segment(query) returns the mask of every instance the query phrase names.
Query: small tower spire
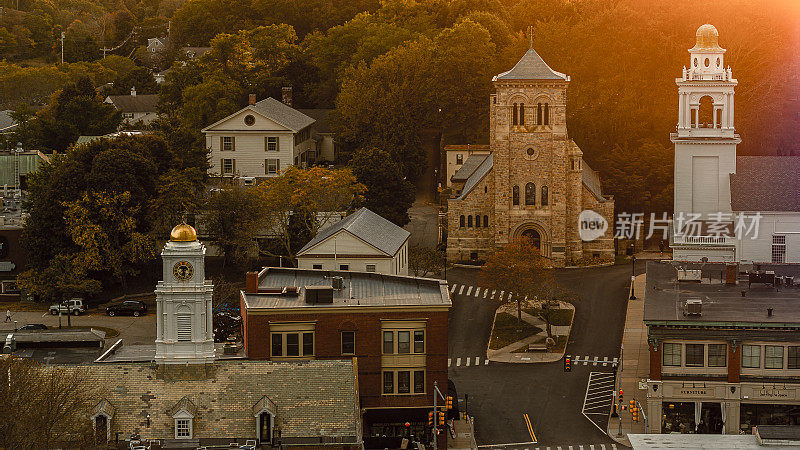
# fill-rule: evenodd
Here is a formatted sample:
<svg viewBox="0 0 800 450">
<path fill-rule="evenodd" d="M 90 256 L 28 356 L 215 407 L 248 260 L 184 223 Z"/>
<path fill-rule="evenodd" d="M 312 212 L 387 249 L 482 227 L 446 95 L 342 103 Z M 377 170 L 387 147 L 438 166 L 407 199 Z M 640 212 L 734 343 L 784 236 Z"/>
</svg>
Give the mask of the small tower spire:
<svg viewBox="0 0 800 450">
<path fill-rule="evenodd" d="M 532 25 L 528 27 L 528 32 L 530 43 L 530 49 L 534 48 L 533 47 L 533 27 Z"/>
</svg>

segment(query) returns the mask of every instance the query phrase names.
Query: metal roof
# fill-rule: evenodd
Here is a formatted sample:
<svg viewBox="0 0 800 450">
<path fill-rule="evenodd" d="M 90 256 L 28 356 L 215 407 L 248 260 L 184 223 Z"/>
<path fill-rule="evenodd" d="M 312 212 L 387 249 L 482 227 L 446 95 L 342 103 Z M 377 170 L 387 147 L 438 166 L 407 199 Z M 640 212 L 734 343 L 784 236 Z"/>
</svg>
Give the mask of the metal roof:
<svg viewBox="0 0 800 450">
<path fill-rule="evenodd" d="M 339 271 L 271 267 L 265 269 L 259 276 L 259 289 L 291 287 L 301 287 L 300 295 L 280 295 L 261 293 L 243 293 L 246 308 L 262 309 L 283 308 L 323 308 L 327 304 L 306 304 L 302 287 L 309 286 L 331 286 L 332 277 L 343 277 L 343 289 L 333 291 L 333 303 L 326 306 L 350 306 L 354 307 L 373 306 L 451 306 L 447 282 L 443 280 L 383 274 L 371 272 Z"/>
<path fill-rule="evenodd" d="M 0 113 L 0 132 L 9 132 L 15 130 L 18 124 L 10 115 L 13 111 L 11 110 L 2 110 Z"/>
<path fill-rule="evenodd" d="M 14 178 L 14 159 L 18 157 L 19 167 L 19 174 L 24 175 L 36 171 L 41 164 L 49 162 L 48 156 L 38 151 L 25 151 L 19 154 L 19 156 L 14 156 L 13 152 L 4 151 L 0 153 L 0 185 L 16 186 L 16 182 Z"/>
<path fill-rule="evenodd" d="M 463 200 L 472 190 L 478 183 L 482 179 L 490 172 L 493 167 L 493 154 L 490 154 L 478 167 L 470 176 L 465 183 L 460 196 L 455 200 Z"/>
<path fill-rule="evenodd" d="M 800 212 L 800 156 L 738 156 L 736 160 L 736 173 L 730 175 L 731 203 L 732 211 L 785 211 Z"/>
<path fill-rule="evenodd" d="M 488 155 L 482 155 L 479 154 L 475 155 L 471 155 L 463 164 L 454 174 L 451 178 L 451 181 L 465 181 L 469 179 L 469 178 L 488 157 Z"/>
<path fill-rule="evenodd" d="M 569 77 L 562 73 L 555 71 L 549 67 L 533 48 L 530 48 L 512 69 L 495 76 L 493 81 L 504 80 L 564 80 L 569 81 Z"/>
<path fill-rule="evenodd" d="M 596 196 L 601 199 L 603 199 L 602 193 L 601 184 L 598 172 L 594 171 L 583 159 L 582 162 L 582 181 L 585 186 Z"/>
<path fill-rule="evenodd" d="M 250 106 L 261 114 L 290 129 L 295 132 L 297 132 L 314 123 L 314 119 L 291 107 L 271 97 L 269 97 Z"/>
<path fill-rule="evenodd" d="M 346 231 L 357 237 L 381 251 L 390 256 L 394 256 L 410 236 L 410 232 L 398 226 L 386 219 L 366 208 L 362 208 L 338 222 L 322 230 L 296 254 L 301 256 L 313 247 L 340 231 Z"/>
</svg>

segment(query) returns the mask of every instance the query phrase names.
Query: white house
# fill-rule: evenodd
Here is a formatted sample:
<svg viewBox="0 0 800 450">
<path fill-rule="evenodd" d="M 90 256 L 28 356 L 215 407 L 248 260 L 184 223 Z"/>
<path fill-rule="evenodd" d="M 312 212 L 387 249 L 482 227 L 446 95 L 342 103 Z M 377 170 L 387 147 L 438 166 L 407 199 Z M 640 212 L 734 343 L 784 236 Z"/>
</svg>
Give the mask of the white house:
<svg viewBox="0 0 800 450">
<path fill-rule="evenodd" d="M 137 94 L 135 87 L 131 87 L 130 95 L 111 95 L 106 97 L 105 102 L 113 105 L 116 109 L 122 113 L 123 122 L 127 124 L 134 124 L 141 121 L 145 126 L 157 118 L 157 112 L 158 94 Z"/>
<path fill-rule="evenodd" d="M 169 38 L 165 37 L 158 37 L 154 38 L 148 38 L 147 51 L 151 53 L 157 53 L 162 52 L 166 50 L 169 44 Z"/>
<path fill-rule="evenodd" d="M 237 177 L 252 181 L 278 175 L 290 165 L 304 166 L 317 160 L 318 143 L 314 138 L 316 120 L 301 112 L 271 97 L 257 102 L 255 100 L 255 95 L 251 94 L 248 106 L 210 125 L 202 130 L 206 137 L 206 144 L 210 151 L 211 160 L 209 171 L 210 176 Z"/>
<path fill-rule="evenodd" d="M 738 83 L 729 67 L 725 68 L 723 62 L 725 50 L 718 45 L 718 32 L 714 26 L 707 24 L 698 28 L 696 44 L 690 51 L 690 69 L 684 67 L 682 76 L 676 80 L 679 90 L 679 115 L 677 129 L 670 137 L 675 146 L 674 199 L 674 223 L 671 241 L 674 259 L 681 261 L 699 261 L 705 258 L 713 262 L 740 262 L 773 263 L 800 262 L 800 158 L 789 156 L 764 156 L 736 157 L 736 145 L 742 141 L 734 126 L 734 88 Z M 692 229 L 690 222 L 699 222 L 700 226 Z"/>
<path fill-rule="evenodd" d="M 297 253 L 298 269 L 347 270 L 374 272 L 392 275 L 408 275 L 408 248 L 409 232 L 366 208 L 362 208 L 338 222 L 322 230 Z"/>
<path fill-rule="evenodd" d="M 464 183 L 469 176 L 474 172 L 478 166 L 472 167 L 468 165 L 467 170 L 461 170 L 466 162 L 472 155 L 487 156 L 491 153 L 489 145 L 474 145 L 468 144 L 466 145 L 448 145 L 444 148 L 446 156 L 446 167 L 445 180 L 447 188 L 453 185 L 453 181 Z M 460 171 L 461 178 L 453 180 L 453 176 Z M 483 159 L 477 158 L 472 162 L 483 161 Z"/>
</svg>

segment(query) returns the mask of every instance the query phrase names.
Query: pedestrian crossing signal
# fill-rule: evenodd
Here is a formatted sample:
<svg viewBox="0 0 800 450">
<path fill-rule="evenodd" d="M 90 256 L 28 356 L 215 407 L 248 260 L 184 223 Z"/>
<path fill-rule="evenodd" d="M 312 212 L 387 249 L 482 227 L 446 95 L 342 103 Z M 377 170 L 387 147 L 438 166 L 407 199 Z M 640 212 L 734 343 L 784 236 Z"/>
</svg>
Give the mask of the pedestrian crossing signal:
<svg viewBox="0 0 800 450">
<path fill-rule="evenodd" d="M 453 409 L 453 397 L 448 395 L 446 398 L 446 409 L 449 410 Z"/>
<path fill-rule="evenodd" d="M 443 411 L 439 411 L 438 414 L 438 425 L 445 425 L 445 414 Z"/>
<path fill-rule="evenodd" d="M 570 372 L 571 370 L 571 359 L 568 357 L 567 356 L 564 360 L 564 371 L 566 372 Z"/>
<path fill-rule="evenodd" d="M 428 425 L 432 427 L 434 424 L 434 413 L 432 410 L 428 415 Z"/>
</svg>

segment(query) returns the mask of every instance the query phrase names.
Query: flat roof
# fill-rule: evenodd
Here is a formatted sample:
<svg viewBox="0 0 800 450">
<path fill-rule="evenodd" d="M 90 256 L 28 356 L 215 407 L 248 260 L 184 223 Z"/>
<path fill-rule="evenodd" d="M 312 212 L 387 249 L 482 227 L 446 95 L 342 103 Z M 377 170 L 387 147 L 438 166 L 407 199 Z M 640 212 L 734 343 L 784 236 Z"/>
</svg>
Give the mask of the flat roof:
<svg viewBox="0 0 800 450">
<path fill-rule="evenodd" d="M 352 307 L 372 306 L 377 307 L 430 306 L 452 306 L 446 280 L 382 274 L 371 272 L 317 270 L 313 269 L 283 268 L 267 267 L 260 272 L 258 288 L 266 290 L 271 288 L 296 287 L 300 288 L 300 295 L 282 295 L 267 293 L 250 293 L 242 292 L 246 309 L 281 309 L 339 307 L 345 306 Z M 331 286 L 333 277 L 343 277 L 343 289 L 333 289 L 333 304 L 306 304 L 304 296 L 304 286 Z"/>
<path fill-rule="evenodd" d="M 793 286 L 777 288 L 761 283 L 754 283 L 749 286 L 747 280 L 740 279 L 736 285 L 727 285 L 722 282 L 725 271 L 725 264 L 708 264 L 665 261 L 647 261 L 647 268 L 644 313 L 644 321 L 649 324 L 693 324 L 703 325 L 726 324 L 760 324 L 770 326 L 780 326 L 784 324 L 800 326 L 800 265 L 770 265 L 761 268 L 767 270 L 774 270 L 776 276 L 795 276 Z M 677 281 L 678 268 L 690 270 L 701 270 L 702 281 Z M 702 300 L 701 315 L 684 315 L 684 306 L 687 299 L 698 298 Z M 772 308 L 773 312 L 772 316 L 768 316 L 767 308 Z M 741 297 L 744 290 L 746 297 Z"/>
</svg>

